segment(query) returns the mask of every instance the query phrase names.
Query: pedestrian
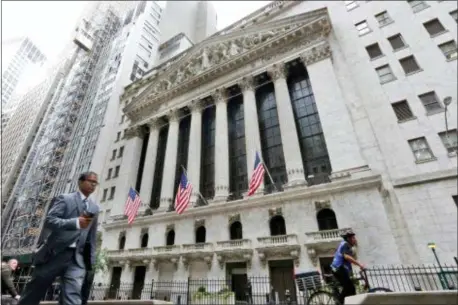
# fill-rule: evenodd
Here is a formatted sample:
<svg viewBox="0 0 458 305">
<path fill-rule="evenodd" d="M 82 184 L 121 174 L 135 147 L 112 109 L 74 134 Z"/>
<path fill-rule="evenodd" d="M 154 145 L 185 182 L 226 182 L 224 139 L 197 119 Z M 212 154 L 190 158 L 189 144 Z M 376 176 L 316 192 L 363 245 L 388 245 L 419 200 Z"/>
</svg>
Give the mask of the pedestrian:
<svg viewBox="0 0 458 305">
<path fill-rule="evenodd" d="M 45 228 L 49 230 L 49 234 L 34 253 L 33 262 L 35 266 L 30 282 L 26 286 L 17 305 L 38 305 L 55 279 L 59 276 L 61 280 L 60 291 L 60 305 L 81 305 L 82 301 L 81 295 L 83 282 L 87 269 L 91 269 L 95 262 L 97 219 L 99 211 L 98 204 L 89 197 L 98 185 L 97 176 L 94 172 L 86 172 L 79 175 L 78 184 L 79 190 L 73 193 L 58 195 L 45 220 Z"/>
<path fill-rule="evenodd" d="M 14 304 L 17 302 L 14 300 L 19 300 L 20 297 L 16 289 L 12 280 L 12 273 L 17 269 L 18 265 L 18 261 L 15 259 L 11 259 L 6 262 L 1 262 L 1 293 L 2 295 L 1 300 L 1 304 L 9 305 L 10 304 Z"/>
</svg>

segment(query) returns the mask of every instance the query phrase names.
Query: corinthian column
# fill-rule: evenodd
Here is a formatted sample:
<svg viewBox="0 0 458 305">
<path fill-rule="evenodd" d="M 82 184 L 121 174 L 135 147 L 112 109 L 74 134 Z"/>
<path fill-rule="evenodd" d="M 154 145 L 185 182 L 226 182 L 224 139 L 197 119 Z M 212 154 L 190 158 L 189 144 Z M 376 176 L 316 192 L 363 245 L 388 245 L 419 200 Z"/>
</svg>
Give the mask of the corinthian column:
<svg viewBox="0 0 458 305">
<path fill-rule="evenodd" d="M 227 102 L 227 98 L 222 90 L 217 90 L 213 95 L 216 105 L 216 116 L 215 139 L 215 196 L 214 201 L 226 201 L 228 196 L 229 182 L 229 159 L 228 136 Z"/>
<path fill-rule="evenodd" d="M 304 185 L 307 183 L 305 179 L 302 159 L 299 141 L 296 128 L 294 115 L 286 79 L 286 70 L 283 63 L 273 65 L 268 71 L 274 84 L 276 101 L 283 147 L 284 156 L 288 178 L 288 182 L 285 187 L 291 187 L 299 185 Z"/>
<path fill-rule="evenodd" d="M 238 82 L 243 94 L 243 101 L 245 133 L 246 156 L 248 181 L 249 182 L 254 168 L 255 154 L 257 150 L 262 157 L 258 117 L 256 100 L 255 96 L 254 81 L 253 76 L 247 77 Z M 264 181 L 263 181 L 256 193 L 263 194 L 264 185 Z"/>
<path fill-rule="evenodd" d="M 116 180 L 116 192 L 113 204 L 112 215 L 123 215 L 126 200 L 130 187 L 135 188 L 136 181 L 139 168 L 139 164 L 144 134 L 141 126 L 135 126 L 129 128 L 126 132 L 126 142 L 121 164 L 119 176 Z"/>
<path fill-rule="evenodd" d="M 149 128 L 149 136 L 143 171 L 142 176 L 142 181 L 140 191 L 140 197 L 142 201 L 142 205 L 141 210 L 144 211 L 151 203 L 151 191 L 153 183 L 155 167 L 159 134 L 159 125 L 157 120 L 153 119 L 147 124 Z"/>
<path fill-rule="evenodd" d="M 166 152 L 164 165 L 162 185 L 159 211 L 166 211 L 174 199 L 173 196 L 174 192 L 175 176 L 178 143 L 179 129 L 179 112 L 176 110 L 172 110 L 167 116 L 169 120 L 169 126 L 167 143 L 166 148 Z"/>
<path fill-rule="evenodd" d="M 344 172 L 350 169 L 355 169 L 364 167 L 368 164 L 363 159 L 351 119 L 346 104 L 345 99 L 339 85 L 331 59 L 331 50 L 329 44 L 326 42 L 308 50 L 301 55 L 301 59 L 306 67 L 309 76 L 321 121 L 322 128 L 325 136 L 327 148 L 329 154 L 333 172 L 331 178 L 340 176 L 339 172 Z"/>
<path fill-rule="evenodd" d="M 201 147 L 202 113 L 203 105 L 202 101 L 198 100 L 199 101 L 193 101 L 189 106 L 191 113 L 190 139 L 189 143 L 188 156 L 188 166 L 187 171 L 189 180 L 193 186 L 193 193 L 191 197 L 191 201 L 194 205 L 199 197 L 200 181 L 201 157 Z"/>
</svg>

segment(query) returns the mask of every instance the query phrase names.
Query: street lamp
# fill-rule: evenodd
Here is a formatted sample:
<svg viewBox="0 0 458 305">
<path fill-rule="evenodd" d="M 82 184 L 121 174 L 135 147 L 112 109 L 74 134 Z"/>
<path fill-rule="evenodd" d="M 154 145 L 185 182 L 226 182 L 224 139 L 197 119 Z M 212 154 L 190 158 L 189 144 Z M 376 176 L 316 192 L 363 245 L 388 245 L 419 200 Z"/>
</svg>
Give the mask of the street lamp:
<svg viewBox="0 0 458 305">
<path fill-rule="evenodd" d="M 445 287 L 443 288 L 448 288 L 450 287 L 448 282 L 444 271 L 441 265 L 435 249 L 436 248 L 436 244 L 433 242 L 431 242 L 427 244 L 428 248 L 430 248 L 431 249 L 438 264 L 440 271 L 439 279 L 442 281 Z"/>
<path fill-rule="evenodd" d="M 445 125 L 446 131 L 445 129 L 446 137 L 448 144 L 450 144 L 448 134 L 448 126 L 447 113 L 448 107 L 451 103 L 452 102 L 452 98 L 449 96 L 448 96 L 444 98 L 443 102 L 445 106 L 444 117 L 445 115 Z"/>
</svg>

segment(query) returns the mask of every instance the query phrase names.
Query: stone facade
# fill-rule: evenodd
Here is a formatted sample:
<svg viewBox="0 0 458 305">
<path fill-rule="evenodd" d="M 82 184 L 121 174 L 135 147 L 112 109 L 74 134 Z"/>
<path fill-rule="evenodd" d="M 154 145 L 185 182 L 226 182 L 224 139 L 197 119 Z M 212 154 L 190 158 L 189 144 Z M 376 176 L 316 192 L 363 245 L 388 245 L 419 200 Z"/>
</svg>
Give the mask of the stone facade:
<svg viewBox="0 0 458 305">
<path fill-rule="evenodd" d="M 245 19 L 243 28 L 237 25 L 200 43 L 174 59 L 160 71 L 153 70 L 142 79 L 128 86 L 123 94 L 119 114 L 125 113 L 130 121 L 123 126 L 112 126 L 117 131 L 127 127 L 122 160 L 120 174 L 116 181 L 101 182 L 98 199 L 102 199 L 102 190 L 116 186 L 116 196 L 104 203 L 103 228 L 103 247 L 107 249 L 112 267 L 122 267 L 121 281 L 132 282 L 136 265 L 148 266 L 144 281 L 195 278 L 223 278 L 227 276 L 226 262 L 245 262 L 247 276 L 271 276 L 270 261 L 290 259 L 297 270 L 312 270 L 320 267 L 320 257 L 332 256 L 342 230 L 351 228 L 359 235 L 358 258 L 367 264 L 435 263 L 426 243 L 435 242 L 442 261 L 451 262 L 457 251 L 457 209 L 451 197 L 457 195 L 456 155 L 447 152 L 437 134 L 444 131 L 444 112 L 427 115 L 417 95 L 433 90 L 441 98 L 451 95 L 453 102 L 447 112 L 450 131 L 456 128 L 456 61 L 447 61 L 436 45 L 456 35 L 456 24 L 448 13 L 456 9 L 456 2 L 432 3 L 423 12 L 413 13 L 408 2 L 359 2 L 359 6 L 348 12 L 343 1 L 315 2 L 296 2 L 276 1 L 257 13 L 257 19 Z M 229 201 L 228 137 L 227 100 L 221 93 L 237 84 L 243 96 L 245 127 L 247 174 L 251 175 L 255 151 L 261 147 L 256 111 L 256 96 L 252 81 L 260 75 L 266 75 L 274 87 L 287 179 L 283 191 Z M 214 198 L 208 199 L 208 205 L 191 207 L 182 215 L 167 211 L 173 199 L 179 128 L 178 120 L 188 108 L 191 121 L 188 155 L 188 177 L 194 186 L 193 204 L 199 195 L 201 132 L 202 105 L 208 98 L 216 105 L 216 121 Z M 306 68 L 314 94 L 332 170 L 326 183 L 310 183 L 313 179 L 305 174 L 287 79 L 293 65 L 302 65 Z M 122 216 L 127 192 L 137 179 L 145 130 L 149 132 L 143 167 L 140 195 L 144 204 L 131 228 Z M 159 208 L 147 213 L 153 184 L 160 125 L 169 124 Z M 416 162 L 407 140 L 425 136 L 434 157 L 426 162 Z M 407 122 L 398 122 L 390 104 L 407 98 L 415 117 Z M 335 213 L 338 229 L 321 231 L 316 214 L 325 208 Z M 406 77 L 397 59 L 414 54 L 423 71 Z M 434 38 L 426 37 L 422 23 L 438 17 L 448 32 Z M 398 79 L 381 85 L 374 68 L 389 63 Z M 408 42 L 407 48 L 394 53 L 386 38 L 400 32 Z M 376 42 L 381 45 L 385 56 L 371 61 L 364 47 Z M 379 28 L 373 15 L 385 10 L 392 15 L 393 23 Z M 285 232 L 272 236 L 269 227 L 273 218 L 285 220 Z M 242 225 L 243 239 L 230 240 L 230 226 L 237 221 Z M 359 37 L 354 24 L 367 19 L 372 31 Z M 204 242 L 196 242 L 196 230 L 205 227 L 206 235 Z M 171 230 L 175 233 L 173 246 L 165 246 Z M 141 246 L 146 229 L 149 235 L 147 246 Z M 119 250 L 121 232 L 125 232 L 123 249 Z M 413 26 L 410 21 L 413 14 L 417 17 Z M 114 165 L 107 161 L 105 170 Z"/>
</svg>

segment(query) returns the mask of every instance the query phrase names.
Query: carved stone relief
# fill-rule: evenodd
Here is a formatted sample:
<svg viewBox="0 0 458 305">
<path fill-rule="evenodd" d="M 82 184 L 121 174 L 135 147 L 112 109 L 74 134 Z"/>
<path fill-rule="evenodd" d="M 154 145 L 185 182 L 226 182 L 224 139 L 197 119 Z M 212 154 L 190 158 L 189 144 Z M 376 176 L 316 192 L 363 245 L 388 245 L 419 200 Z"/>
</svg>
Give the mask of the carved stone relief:
<svg viewBox="0 0 458 305">
<path fill-rule="evenodd" d="M 193 100 L 189 103 L 188 107 L 191 111 L 192 112 L 200 112 L 204 109 L 205 105 L 204 101 L 200 100 Z"/>
<path fill-rule="evenodd" d="M 166 233 L 168 233 L 170 231 L 175 230 L 175 228 L 174 224 L 168 224 L 166 227 Z"/>
<path fill-rule="evenodd" d="M 194 227 L 197 228 L 201 226 L 205 226 L 205 220 L 203 219 L 197 219 L 196 221 L 195 219 Z"/>
<path fill-rule="evenodd" d="M 326 42 L 310 49 L 306 51 L 300 56 L 305 66 L 310 65 L 314 63 L 325 59 L 331 57 L 332 53 L 330 45 Z"/>
<path fill-rule="evenodd" d="M 231 214 L 233 215 L 229 215 L 228 220 L 229 225 L 230 225 L 235 222 L 239 221 L 240 223 L 240 214 Z"/>
<path fill-rule="evenodd" d="M 283 79 L 287 77 L 287 70 L 284 64 L 275 64 L 271 67 L 267 69 L 269 70 L 267 71 L 273 82 L 279 79 Z"/>
<path fill-rule="evenodd" d="M 130 139 L 136 137 L 143 137 L 144 135 L 143 128 L 140 126 L 134 126 L 129 128 L 128 128 L 125 133 L 125 135 L 126 139 Z"/>
<path fill-rule="evenodd" d="M 222 88 L 215 90 L 212 94 L 212 98 L 214 99 L 215 103 L 224 102 L 225 102 L 227 101 L 227 97 L 226 90 Z"/>
<path fill-rule="evenodd" d="M 269 217 L 271 218 L 275 216 L 282 216 L 282 208 L 272 208 L 270 209 L 269 210 Z"/>
<path fill-rule="evenodd" d="M 331 209 L 331 205 L 330 200 L 322 200 L 318 201 L 315 201 L 315 208 L 317 212 L 323 209 Z"/>
<path fill-rule="evenodd" d="M 178 122 L 181 116 L 181 112 L 177 109 L 172 109 L 174 110 L 170 110 L 167 114 L 167 118 L 168 118 L 170 122 Z"/>
<path fill-rule="evenodd" d="M 254 78 L 251 76 L 247 76 L 249 77 L 245 77 L 238 82 L 238 84 L 240 87 L 242 91 L 253 90 L 254 90 L 255 84 Z"/>
</svg>

